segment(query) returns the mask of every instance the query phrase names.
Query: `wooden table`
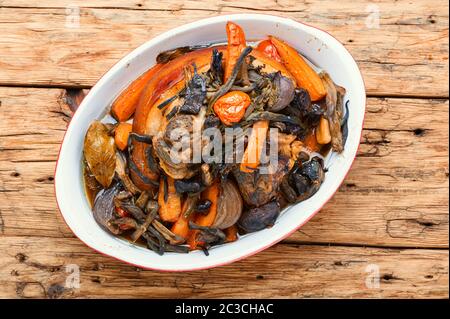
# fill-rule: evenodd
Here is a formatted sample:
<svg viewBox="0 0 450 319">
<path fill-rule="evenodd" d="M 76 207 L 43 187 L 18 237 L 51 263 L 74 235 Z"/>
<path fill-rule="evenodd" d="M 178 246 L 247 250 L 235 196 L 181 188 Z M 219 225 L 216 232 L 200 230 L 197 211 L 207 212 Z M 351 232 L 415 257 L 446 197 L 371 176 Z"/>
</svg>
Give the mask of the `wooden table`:
<svg viewBox="0 0 450 319">
<path fill-rule="evenodd" d="M 293 1 L 287 0 L 259 1 L 243 0 L 213 1 L 173 0 L 153 1 L 139 0 L 83 1 L 79 0 L 51 1 L 0 0 L 0 297 L 24 298 L 131 297 L 143 298 L 252 297 L 376 297 L 449 297 L 448 204 L 448 131 L 449 113 L 448 91 L 449 77 L 448 2 L 441 0 L 392 1 L 382 0 L 373 3 L 359 0 Z M 306 22 L 326 30 L 339 39 L 355 57 L 363 73 L 368 94 L 366 119 L 360 149 L 352 170 L 335 196 L 311 221 L 286 240 L 250 258 L 219 268 L 188 273 L 163 273 L 138 269 L 95 252 L 86 246 L 71 233 L 58 212 L 53 191 L 53 176 L 58 150 L 71 115 L 68 103 L 96 83 L 99 77 L 124 55 L 142 43 L 168 29 L 202 18 L 222 14 L 252 12 L 272 14 Z M 73 267 L 80 267 L 80 287 L 66 285 Z M 379 272 L 379 285 L 371 277 Z"/>
</svg>

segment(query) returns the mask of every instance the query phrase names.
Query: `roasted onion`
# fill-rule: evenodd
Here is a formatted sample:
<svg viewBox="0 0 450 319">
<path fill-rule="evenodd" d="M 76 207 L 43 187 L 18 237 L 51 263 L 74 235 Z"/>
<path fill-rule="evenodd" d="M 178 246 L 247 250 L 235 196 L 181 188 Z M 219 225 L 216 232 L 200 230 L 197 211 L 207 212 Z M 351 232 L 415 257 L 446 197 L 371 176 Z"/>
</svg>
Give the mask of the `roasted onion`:
<svg viewBox="0 0 450 319">
<path fill-rule="evenodd" d="M 217 212 L 215 220 L 212 226 L 216 228 L 223 229 L 227 228 L 235 224 L 240 217 L 242 213 L 243 207 L 243 201 L 240 194 L 238 189 L 234 183 L 230 180 L 225 180 L 222 184 L 221 192 L 218 199 Z"/>
</svg>

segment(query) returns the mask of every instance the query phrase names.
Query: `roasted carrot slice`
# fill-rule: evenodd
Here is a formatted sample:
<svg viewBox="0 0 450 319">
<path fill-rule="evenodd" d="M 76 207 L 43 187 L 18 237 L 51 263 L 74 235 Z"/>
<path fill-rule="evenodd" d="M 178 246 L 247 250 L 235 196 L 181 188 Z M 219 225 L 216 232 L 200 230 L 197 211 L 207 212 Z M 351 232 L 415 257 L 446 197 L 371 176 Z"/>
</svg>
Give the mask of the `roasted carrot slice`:
<svg viewBox="0 0 450 319">
<path fill-rule="evenodd" d="M 194 211 L 187 211 L 189 210 L 193 210 L 195 204 L 197 200 L 188 196 L 184 201 L 182 206 L 182 210 L 180 215 L 178 219 L 172 226 L 171 231 L 175 234 L 185 239 L 187 239 L 191 231 L 189 227 L 189 220 L 193 219 L 194 215 Z"/>
<path fill-rule="evenodd" d="M 115 143 L 118 148 L 122 151 L 126 149 L 129 135 L 132 130 L 132 124 L 124 122 L 122 122 L 116 127 L 114 135 Z"/>
<path fill-rule="evenodd" d="M 310 151 L 311 152 L 317 152 L 320 150 L 320 146 L 317 141 L 316 133 L 313 131 L 308 135 L 307 135 L 304 141 L 304 147 Z"/>
<path fill-rule="evenodd" d="M 181 211 L 181 200 L 180 196 L 176 191 L 174 181 L 171 177 L 163 178 L 163 176 L 160 180 L 160 184 L 158 196 L 159 212 L 160 217 L 164 221 L 171 222 L 175 222 L 179 218 Z"/>
<path fill-rule="evenodd" d="M 271 58 L 280 63 L 282 63 L 282 60 L 280 56 L 277 51 L 276 47 L 273 44 L 269 39 L 268 39 L 260 42 L 257 47 L 257 50 L 261 52 L 268 57 Z"/>
<path fill-rule="evenodd" d="M 330 130 L 329 123 L 328 119 L 323 116 L 321 116 L 319 124 L 317 128 L 316 129 L 316 138 L 318 143 L 323 145 L 331 142 L 331 135 Z"/>
<path fill-rule="evenodd" d="M 227 243 L 236 241 L 238 238 L 237 233 L 238 235 L 238 229 L 236 225 L 234 225 L 229 227 L 225 229 L 224 228 L 224 232 L 226 236 L 226 238 L 225 242 L 227 242 Z"/>
<path fill-rule="evenodd" d="M 319 76 L 307 63 L 296 50 L 284 42 L 272 36 L 269 38 L 276 48 L 286 67 L 294 77 L 297 83 L 297 86 L 306 89 L 310 95 L 312 101 L 317 101 L 323 98 L 326 94 L 325 88 Z"/>
<path fill-rule="evenodd" d="M 197 215 L 194 220 L 194 223 L 200 226 L 212 226 L 216 218 L 217 212 L 217 207 L 218 199 L 220 192 L 220 182 L 215 182 L 210 186 L 202 193 L 201 197 L 208 200 L 212 203 L 208 214 L 204 215 Z M 194 230 L 190 232 L 188 242 L 191 250 L 197 249 L 201 247 L 203 243 L 198 240 L 198 236 L 199 230 Z"/>
<path fill-rule="evenodd" d="M 254 169 L 258 168 L 267 133 L 269 125 L 269 121 L 265 120 L 261 120 L 254 123 L 252 129 L 248 142 L 247 147 L 244 153 L 240 166 L 240 170 L 245 172 L 249 172 L 254 171 Z"/>
<path fill-rule="evenodd" d="M 227 57 L 225 62 L 224 79 L 224 83 L 229 78 L 241 52 L 245 49 L 246 45 L 246 41 L 244 32 L 241 27 L 236 24 L 232 22 L 227 22 L 226 29 L 228 41 L 227 50 Z"/>
<path fill-rule="evenodd" d="M 157 64 L 154 66 L 130 84 L 119 96 L 114 102 L 111 108 L 111 114 L 120 122 L 128 120 L 132 116 L 135 111 L 141 95 L 145 87 L 155 74 L 159 71 L 162 66 L 161 64 Z"/>
</svg>

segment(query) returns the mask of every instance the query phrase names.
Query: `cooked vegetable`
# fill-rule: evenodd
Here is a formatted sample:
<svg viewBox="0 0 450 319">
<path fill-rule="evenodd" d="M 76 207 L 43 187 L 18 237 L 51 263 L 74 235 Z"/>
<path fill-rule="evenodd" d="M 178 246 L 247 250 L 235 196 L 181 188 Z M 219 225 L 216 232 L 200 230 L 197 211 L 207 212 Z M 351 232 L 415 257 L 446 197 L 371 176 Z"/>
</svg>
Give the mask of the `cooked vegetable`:
<svg viewBox="0 0 450 319">
<path fill-rule="evenodd" d="M 116 127 L 114 135 L 114 139 L 115 141 L 116 147 L 123 151 L 127 148 L 128 141 L 129 135 L 132 130 L 132 126 L 130 123 L 122 122 Z"/>
<path fill-rule="evenodd" d="M 321 144 L 327 144 L 331 142 L 331 137 L 329 123 L 328 119 L 322 116 L 320 119 L 319 125 L 316 132 L 316 138 L 318 143 Z"/>
<path fill-rule="evenodd" d="M 291 103 L 294 98 L 295 92 L 295 86 L 292 80 L 284 76 L 279 72 L 277 72 L 273 80 L 273 84 L 275 87 L 275 98 L 271 104 L 270 103 L 268 107 L 270 111 L 278 112 L 286 107 Z"/>
<path fill-rule="evenodd" d="M 238 222 L 238 226 L 240 230 L 244 233 L 249 233 L 261 230 L 267 227 L 273 226 L 280 212 L 280 207 L 278 202 L 274 201 L 264 205 L 260 207 L 254 208 L 244 212 Z"/>
<path fill-rule="evenodd" d="M 174 222 L 177 220 L 180 215 L 181 211 L 181 200 L 180 196 L 176 191 L 174 181 L 171 177 L 161 177 L 160 184 L 158 196 L 159 211 L 159 215 L 163 221 Z"/>
<path fill-rule="evenodd" d="M 327 110 L 325 115 L 329 122 L 329 127 L 331 138 L 331 142 L 333 150 L 339 153 L 343 151 L 343 141 L 341 125 L 343 118 L 344 107 L 343 102 L 343 97 L 345 93 L 345 89 L 341 87 L 335 85 L 328 74 L 323 71 L 320 76 L 322 80 L 327 91 L 327 95 L 326 100 Z"/>
<path fill-rule="evenodd" d="M 237 241 L 240 234 L 252 233 L 274 225 L 282 207 L 309 199 L 318 191 L 325 179 L 326 170 L 323 161 L 329 152 L 342 152 L 348 132 L 349 109 L 344 103 L 345 89 L 335 84 L 324 70 L 319 76 L 310 65 L 293 47 L 273 36 L 259 42 L 257 46 L 247 45 L 243 30 L 233 22 L 227 22 L 227 46 L 197 45 L 181 47 L 161 52 L 156 59 L 157 64 L 127 87 L 113 103 L 110 113 L 118 122 L 113 124 L 110 117 L 92 123 L 87 132 L 84 143 L 83 173 L 87 195 L 93 207 L 93 217 L 101 227 L 115 235 L 121 235 L 133 242 L 146 244 L 147 248 L 160 255 L 166 252 L 187 253 L 191 250 L 202 250 L 207 256 L 211 247 Z"/>
<path fill-rule="evenodd" d="M 195 225 L 206 227 L 212 226 L 216 218 L 218 205 L 218 201 L 220 192 L 220 185 L 217 181 L 203 192 L 201 196 L 203 200 L 208 200 L 211 202 L 211 206 L 207 214 L 201 214 L 196 216 L 194 220 Z M 197 249 L 203 246 L 205 244 L 198 237 L 199 233 L 198 230 L 195 230 L 190 233 L 188 241 L 189 245 L 191 249 Z"/>
<path fill-rule="evenodd" d="M 246 41 L 244 32 L 241 27 L 236 24 L 232 22 L 227 22 L 226 27 L 226 31 L 228 40 L 227 51 L 227 57 L 225 65 L 224 76 L 224 82 L 226 82 L 230 77 L 239 57 L 246 46 Z"/>
<path fill-rule="evenodd" d="M 238 227 L 235 225 L 234 225 L 224 229 L 224 232 L 226 237 L 225 242 L 228 243 L 236 241 L 238 238 Z"/>
<path fill-rule="evenodd" d="M 282 60 L 279 54 L 278 53 L 276 48 L 270 40 L 271 39 L 267 39 L 260 42 L 257 47 L 257 50 L 263 53 L 270 58 L 271 58 L 280 63 L 282 63 Z"/>
<path fill-rule="evenodd" d="M 251 134 L 249 138 L 248 144 L 242 159 L 240 166 L 241 171 L 246 172 L 251 172 L 259 166 L 261 156 L 263 147 L 266 141 L 266 137 L 269 125 L 269 121 L 265 120 L 254 122 Z"/>
<path fill-rule="evenodd" d="M 279 186 L 285 174 L 287 174 L 289 170 L 289 163 L 288 159 L 280 155 L 277 162 L 269 163 L 268 171 L 270 171 L 270 174 L 260 174 L 259 170 L 255 170 L 248 172 L 244 172 L 237 168 L 233 170 L 233 174 L 237 182 L 242 197 L 247 205 L 252 206 L 259 206 L 263 205 L 276 197 L 279 189 Z"/>
<path fill-rule="evenodd" d="M 147 71 L 141 76 L 133 82 L 130 86 L 126 88 L 114 102 L 111 108 L 111 114 L 120 122 L 128 120 L 132 116 L 135 111 L 141 95 L 144 89 L 147 84 L 157 73 L 161 68 L 161 64 L 157 64 Z"/>
<path fill-rule="evenodd" d="M 120 185 L 116 184 L 111 187 L 102 191 L 95 200 L 93 207 L 93 215 L 98 224 L 99 224 L 107 230 L 114 234 L 119 234 L 121 231 L 118 226 L 113 223 L 113 221 L 116 217 L 115 218 L 115 213 L 114 196 L 118 193 Z"/>
<path fill-rule="evenodd" d="M 272 36 L 269 38 L 276 48 L 286 67 L 295 78 L 297 82 L 297 86 L 304 88 L 307 90 L 311 97 L 312 101 L 317 101 L 321 99 L 326 95 L 326 91 L 322 82 L 319 76 L 306 62 L 295 49 L 284 42 Z"/>
<path fill-rule="evenodd" d="M 113 138 L 109 134 L 108 130 L 105 125 L 98 121 L 94 121 L 90 126 L 86 134 L 84 145 L 84 155 L 90 170 L 96 179 L 104 188 L 108 188 L 112 181 L 114 174 L 116 163 L 116 152 Z"/>
<path fill-rule="evenodd" d="M 223 229 L 230 227 L 235 224 L 241 215 L 243 208 L 243 202 L 240 194 L 238 189 L 232 181 L 227 180 L 221 184 L 221 188 L 219 197 L 217 203 L 217 211 L 215 219 L 212 226 L 216 228 Z"/>
<path fill-rule="evenodd" d="M 190 230 L 189 227 L 189 220 L 191 220 L 193 215 L 192 214 L 195 208 L 196 203 L 199 197 L 195 196 L 188 196 L 183 204 L 182 211 L 177 221 L 172 225 L 171 231 L 175 234 L 185 239 L 185 240 L 188 238 Z"/>
<path fill-rule="evenodd" d="M 126 158 L 124 154 L 118 151 L 117 153 L 116 151 L 116 166 L 115 170 L 126 190 L 130 192 L 131 194 L 135 195 L 139 193 L 140 193 L 140 191 L 134 184 L 131 180 L 127 173 L 126 169 L 127 165 Z"/>
<path fill-rule="evenodd" d="M 251 102 L 250 97 L 246 93 L 238 91 L 231 91 L 221 97 L 215 102 L 213 107 L 215 113 L 219 118 L 223 124 L 229 126 L 240 121 L 243 117 L 247 108 Z"/>
</svg>

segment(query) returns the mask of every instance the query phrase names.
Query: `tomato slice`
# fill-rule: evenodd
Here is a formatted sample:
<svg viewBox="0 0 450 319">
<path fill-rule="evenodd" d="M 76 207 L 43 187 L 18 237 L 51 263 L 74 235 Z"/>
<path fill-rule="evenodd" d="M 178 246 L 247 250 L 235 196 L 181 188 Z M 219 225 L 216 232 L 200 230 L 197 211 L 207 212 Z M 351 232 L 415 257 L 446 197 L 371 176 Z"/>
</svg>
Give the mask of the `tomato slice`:
<svg viewBox="0 0 450 319">
<path fill-rule="evenodd" d="M 213 107 L 214 111 L 221 121 L 225 125 L 229 126 L 240 121 L 243 117 L 247 108 L 250 105 L 251 101 L 250 97 L 245 93 L 240 91 L 231 91 L 219 98 L 215 103 Z"/>
<path fill-rule="evenodd" d="M 282 63 L 282 60 L 276 48 L 273 44 L 269 39 L 268 39 L 260 42 L 257 47 L 257 50 L 263 53 L 268 57 L 269 57 L 275 60 L 280 63 Z"/>
</svg>

